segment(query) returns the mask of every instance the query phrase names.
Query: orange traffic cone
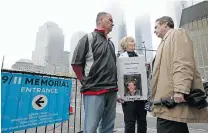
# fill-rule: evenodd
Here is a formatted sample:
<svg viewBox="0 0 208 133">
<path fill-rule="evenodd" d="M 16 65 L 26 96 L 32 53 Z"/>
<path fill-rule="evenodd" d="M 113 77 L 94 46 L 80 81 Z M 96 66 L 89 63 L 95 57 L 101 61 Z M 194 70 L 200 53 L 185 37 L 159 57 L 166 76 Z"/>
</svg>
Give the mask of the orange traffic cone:
<svg viewBox="0 0 208 133">
<path fill-rule="evenodd" d="M 70 106 L 70 114 L 73 114 L 73 108 L 74 107 Z"/>
</svg>

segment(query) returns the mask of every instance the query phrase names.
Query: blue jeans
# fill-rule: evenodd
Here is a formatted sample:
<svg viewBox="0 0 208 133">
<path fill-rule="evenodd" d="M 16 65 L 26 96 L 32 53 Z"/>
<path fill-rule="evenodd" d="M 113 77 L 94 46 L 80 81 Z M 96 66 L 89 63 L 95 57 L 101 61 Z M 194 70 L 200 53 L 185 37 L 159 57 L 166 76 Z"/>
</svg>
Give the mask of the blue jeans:
<svg viewBox="0 0 208 133">
<path fill-rule="evenodd" d="M 85 114 L 84 127 L 84 133 L 97 133 L 96 131 L 101 120 L 102 118 L 102 122 L 100 124 L 99 131 L 100 129 L 99 133 L 113 133 L 114 127 L 115 118 L 116 114 L 116 106 L 117 92 L 110 92 L 108 93 L 107 93 L 99 95 L 84 95 L 83 98 Z"/>
</svg>

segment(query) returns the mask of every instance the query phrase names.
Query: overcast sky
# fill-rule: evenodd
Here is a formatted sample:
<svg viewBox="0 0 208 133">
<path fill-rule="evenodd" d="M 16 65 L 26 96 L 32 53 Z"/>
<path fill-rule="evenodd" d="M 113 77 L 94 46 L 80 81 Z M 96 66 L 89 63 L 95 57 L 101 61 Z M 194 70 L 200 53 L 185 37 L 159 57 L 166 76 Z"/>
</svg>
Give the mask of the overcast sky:
<svg viewBox="0 0 208 133">
<path fill-rule="evenodd" d="M 95 27 L 95 20 L 96 14 L 104 9 L 108 3 L 116 0 L 113 0 L 54 0 L 2 0 L 0 3 L 0 15 L 1 19 L 0 24 L 0 59 L 1 61 L 4 54 L 5 58 L 4 68 L 11 68 L 11 65 L 15 63 L 18 59 L 31 59 L 32 55 L 32 51 L 34 50 L 35 46 L 36 35 L 38 28 L 48 21 L 53 21 L 59 25 L 63 30 L 65 37 L 65 50 L 70 51 L 70 38 L 73 32 L 80 30 L 87 32 L 92 31 Z M 160 0 L 160 3 L 156 2 L 153 0 L 145 1 L 147 0 L 120 0 L 125 11 L 127 26 L 127 34 L 133 36 L 134 36 L 134 17 L 141 14 L 145 12 L 151 12 L 154 19 L 162 15 L 166 8 L 162 5 L 166 0 Z M 160 4 L 160 8 L 154 5 L 156 4 Z M 155 44 L 157 44 L 154 39 Z"/>
</svg>

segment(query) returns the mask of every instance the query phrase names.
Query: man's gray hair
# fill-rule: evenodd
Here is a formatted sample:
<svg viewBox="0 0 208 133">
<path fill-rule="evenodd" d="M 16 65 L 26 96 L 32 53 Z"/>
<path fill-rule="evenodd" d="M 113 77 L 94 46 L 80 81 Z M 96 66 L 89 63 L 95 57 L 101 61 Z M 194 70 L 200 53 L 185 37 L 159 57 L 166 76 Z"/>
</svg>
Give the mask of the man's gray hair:
<svg viewBox="0 0 208 133">
<path fill-rule="evenodd" d="M 166 24 L 170 27 L 168 28 L 174 28 L 174 23 L 172 18 L 168 16 L 164 16 L 162 17 L 157 19 L 156 22 L 158 21 L 161 25 L 162 24 L 166 22 L 168 23 Z"/>
<path fill-rule="evenodd" d="M 96 25 L 98 25 L 100 17 L 103 16 L 108 15 L 106 14 L 110 14 L 106 12 L 100 12 L 97 14 L 96 21 Z"/>
</svg>

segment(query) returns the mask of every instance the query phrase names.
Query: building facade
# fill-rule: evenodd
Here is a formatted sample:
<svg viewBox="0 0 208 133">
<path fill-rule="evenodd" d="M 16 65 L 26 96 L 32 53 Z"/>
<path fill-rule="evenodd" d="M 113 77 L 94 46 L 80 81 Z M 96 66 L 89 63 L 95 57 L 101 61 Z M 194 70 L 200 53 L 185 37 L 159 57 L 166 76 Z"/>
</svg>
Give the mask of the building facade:
<svg viewBox="0 0 208 133">
<path fill-rule="evenodd" d="M 201 2 L 189 7 L 184 9 L 182 13 L 182 15 L 180 23 L 180 27 L 186 30 L 191 38 L 193 42 L 195 58 L 195 60 L 198 66 L 198 69 L 201 75 L 201 77 L 208 81 L 208 1 L 203 1 L 205 2 Z"/>
<path fill-rule="evenodd" d="M 15 64 L 12 65 L 12 69 L 15 70 L 22 71 L 31 72 L 40 73 L 44 73 L 44 67 L 42 66 L 38 66 L 33 64 L 33 62 L 27 59 L 22 59 L 18 60 Z"/>
</svg>

